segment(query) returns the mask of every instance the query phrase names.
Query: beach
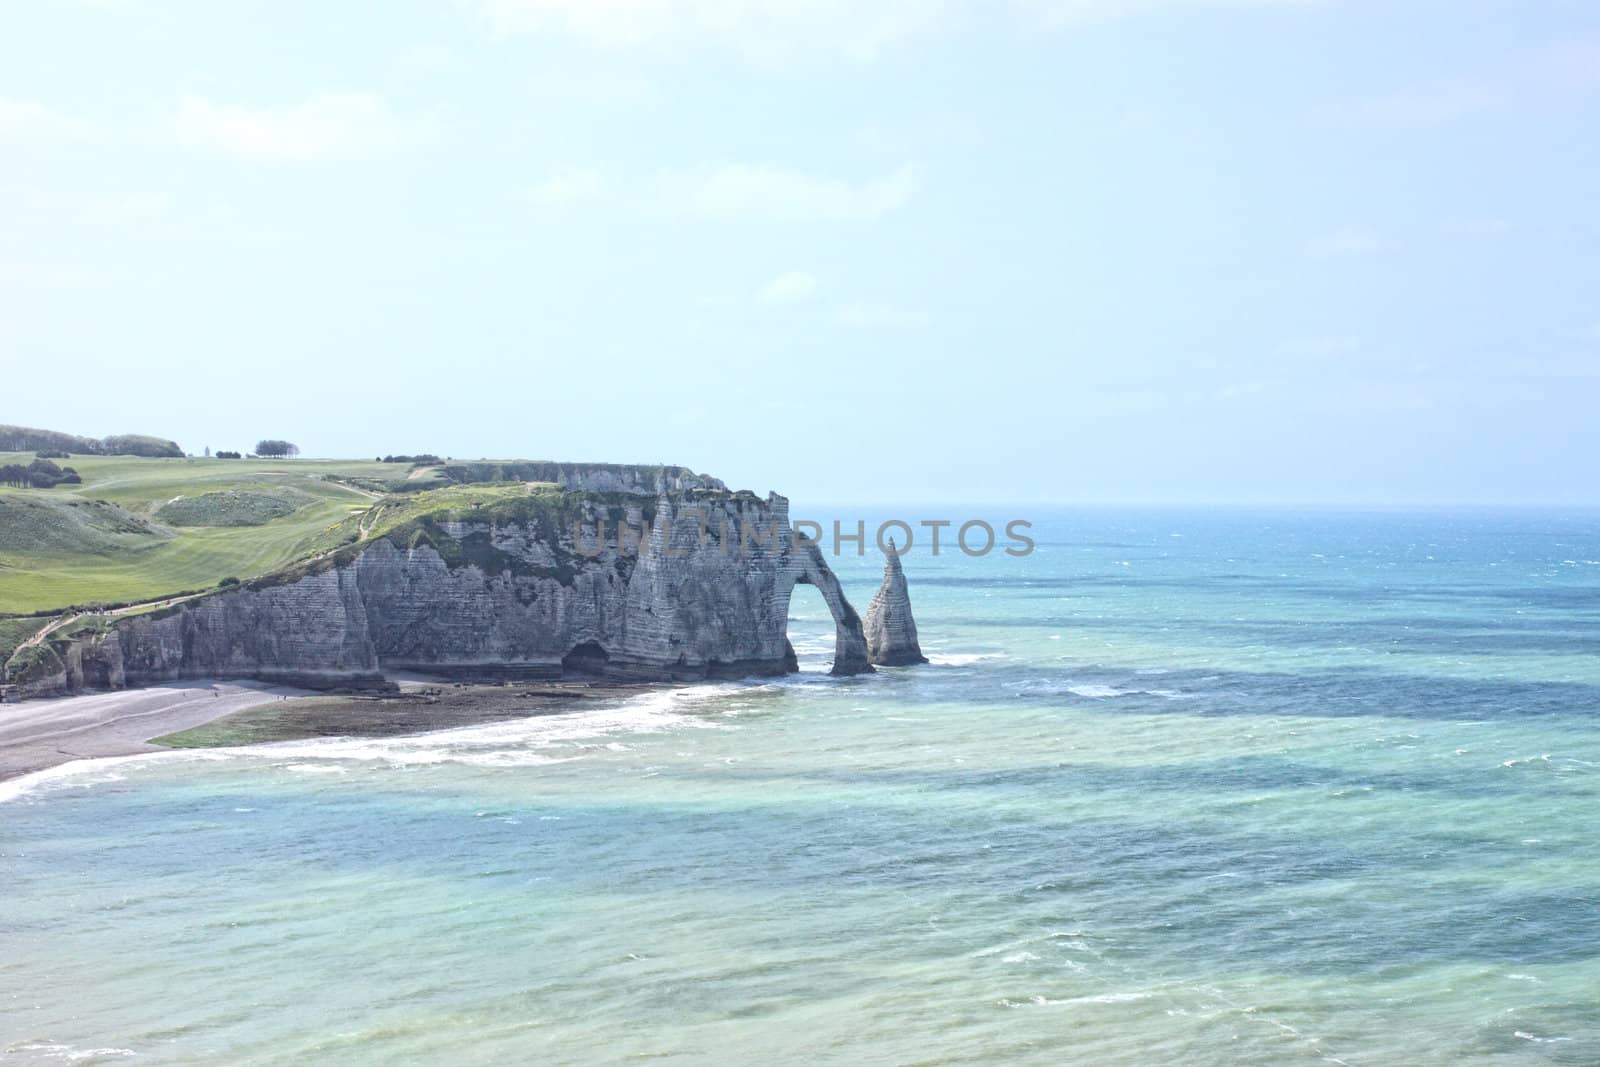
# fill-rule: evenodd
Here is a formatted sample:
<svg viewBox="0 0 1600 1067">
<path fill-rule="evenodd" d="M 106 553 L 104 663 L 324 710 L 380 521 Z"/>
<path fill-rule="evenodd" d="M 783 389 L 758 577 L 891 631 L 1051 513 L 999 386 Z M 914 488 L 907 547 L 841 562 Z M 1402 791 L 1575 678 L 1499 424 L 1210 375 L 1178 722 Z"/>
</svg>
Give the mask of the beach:
<svg viewBox="0 0 1600 1067">
<path fill-rule="evenodd" d="M 149 739 L 194 727 L 233 713 L 287 697 L 302 695 L 304 691 L 236 681 L 192 680 L 144 689 L 115 691 L 0 705 L 0 781 L 44 770 L 77 760 L 136 755 L 163 750 Z"/>
<path fill-rule="evenodd" d="M 398 680 L 398 692 L 387 694 L 328 694 L 239 680 L 198 679 L 157 686 L 0 705 L 0 782 L 78 761 L 150 754 L 181 748 L 222 747 L 324 737 L 390 737 L 579 709 L 585 702 L 633 694 L 659 687 L 629 683 L 571 682 L 530 685 L 468 685 L 407 676 Z"/>
</svg>

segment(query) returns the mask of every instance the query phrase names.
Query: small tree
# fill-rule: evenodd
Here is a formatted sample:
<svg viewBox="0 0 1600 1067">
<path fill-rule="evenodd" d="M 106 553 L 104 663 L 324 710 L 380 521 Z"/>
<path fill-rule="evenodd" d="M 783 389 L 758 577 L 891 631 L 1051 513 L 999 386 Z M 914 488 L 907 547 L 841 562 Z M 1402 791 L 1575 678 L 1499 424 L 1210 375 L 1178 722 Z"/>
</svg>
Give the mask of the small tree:
<svg viewBox="0 0 1600 1067">
<path fill-rule="evenodd" d="M 300 450 L 296 444 L 283 440 L 265 439 L 258 442 L 255 451 L 257 456 L 266 457 L 288 457 L 297 456 Z"/>
</svg>

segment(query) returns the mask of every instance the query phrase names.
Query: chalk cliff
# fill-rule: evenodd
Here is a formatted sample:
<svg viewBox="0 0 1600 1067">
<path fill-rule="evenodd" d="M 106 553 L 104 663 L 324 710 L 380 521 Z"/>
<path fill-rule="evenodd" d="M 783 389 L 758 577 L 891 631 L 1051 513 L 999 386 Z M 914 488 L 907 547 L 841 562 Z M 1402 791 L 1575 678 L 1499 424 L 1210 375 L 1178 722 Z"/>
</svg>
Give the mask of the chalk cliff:
<svg viewBox="0 0 1600 1067">
<path fill-rule="evenodd" d="M 252 678 L 323 687 L 377 684 L 386 670 L 411 670 L 464 678 L 543 678 L 586 674 L 654 681 L 779 674 L 796 669 L 785 631 L 793 586 L 804 582 L 819 588 L 836 622 L 835 675 L 871 672 L 863 627 L 819 549 L 793 537 L 786 499 L 715 488 L 675 488 L 651 471 L 635 478 L 607 470 L 599 480 L 613 490 L 473 486 L 387 502 L 359 539 L 287 572 L 148 614 L 105 620 L 100 631 L 53 643 L 58 665 L 19 682 L 19 696 L 140 685 L 188 677 Z"/>
<path fill-rule="evenodd" d="M 890 551 L 886 555 L 883 581 L 869 606 L 864 630 L 870 663 L 883 666 L 902 666 L 929 662 L 921 652 L 902 565 L 890 541 Z"/>
</svg>

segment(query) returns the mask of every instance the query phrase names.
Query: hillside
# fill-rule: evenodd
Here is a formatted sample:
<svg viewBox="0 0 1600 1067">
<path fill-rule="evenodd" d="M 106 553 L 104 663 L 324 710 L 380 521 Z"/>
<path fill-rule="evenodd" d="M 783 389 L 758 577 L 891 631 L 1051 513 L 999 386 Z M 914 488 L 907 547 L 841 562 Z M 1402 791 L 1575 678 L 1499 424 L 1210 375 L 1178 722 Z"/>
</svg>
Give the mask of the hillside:
<svg viewBox="0 0 1600 1067">
<path fill-rule="evenodd" d="M 215 588 L 224 579 L 250 580 L 302 569 L 335 548 L 372 536 L 400 536 L 396 528 L 436 509 L 484 504 L 503 492 L 526 498 L 528 483 L 559 485 L 581 481 L 649 492 L 651 483 L 678 488 L 721 488 L 721 482 L 679 467 L 509 461 L 419 465 L 379 461 L 167 458 L 73 454 L 71 461 L 83 482 L 46 489 L 0 487 L 0 663 L 47 619 L 91 608 L 137 604 Z M 0 453 L 0 465 L 31 462 L 33 453 Z"/>
<path fill-rule="evenodd" d="M 26 633 L 5 666 L 6 682 L 18 696 L 48 696 L 187 678 L 247 678 L 311 688 L 382 688 L 387 671 L 412 671 L 470 681 L 601 676 L 647 682 L 781 675 L 799 669 L 786 633 L 790 595 L 798 583 L 817 587 L 835 622 L 834 674 L 869 673 L 872 669 L 861 620 L 817 546 L 794 538 L 786 499 L 700 484 L 683 488 L 690 476 L 676 468 L 550 464 L 556 482 L 501 481 L 385 495 L 368 506 L 344 507 L 344 515 L 294 544 L 299 559 L 275 570 L 193 587 L 196 591 L 120 608 L 67 612 L 43 630 Z M 199 517 L 239 520 L 238 499 L 278 499 L 297 490 L 212 490 L 197 495 Z M 321 505 L 308 504 L 255 525 L 200 528 L 222 538 L 283 526 Z M 103 555 L 115 561 L 159 557 L 165 548 L 108 546 Z M 192 528 L 167 526 L 167 545 L 179 543 Z M 132 513 L 107 503 L 106 526 Z M 640 543 L 672 547 L 642 555 Z"/>
<path fill-rule="evenodd" d="M 72 462 L 84 481 L 47 490 L 0 488 L 0 615 L 61 611 L 73 605 L 131 602 L 211 587 L 225 577 L 247 578 L 272 572 L 308 555 L 323 535 L 353 513 L 365 510 L 384 490 L 408 478 L 408 466 L 364 461 L 165 459 L 73 455 Z M 0 465 L 31 460 L 32 453 L 0 453 Z"/>
</svg>

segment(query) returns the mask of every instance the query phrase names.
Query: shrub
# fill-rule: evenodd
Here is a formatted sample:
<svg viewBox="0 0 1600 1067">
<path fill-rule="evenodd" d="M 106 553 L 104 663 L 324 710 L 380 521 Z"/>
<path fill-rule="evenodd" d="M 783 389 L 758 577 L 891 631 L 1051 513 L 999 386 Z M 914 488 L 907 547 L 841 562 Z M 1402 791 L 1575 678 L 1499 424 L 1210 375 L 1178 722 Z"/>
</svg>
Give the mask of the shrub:
<svg viewBox="0 0 1600 1067">
<path fill-rule="evenodd" d="M 182 458 L 185 454 L 176 442 L 146 435 L 132 434 L 107 436 L 100 443 L 104 453 L 112 455 L 130 455 L 148 458 Z"/>
</svg>

